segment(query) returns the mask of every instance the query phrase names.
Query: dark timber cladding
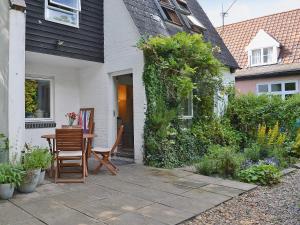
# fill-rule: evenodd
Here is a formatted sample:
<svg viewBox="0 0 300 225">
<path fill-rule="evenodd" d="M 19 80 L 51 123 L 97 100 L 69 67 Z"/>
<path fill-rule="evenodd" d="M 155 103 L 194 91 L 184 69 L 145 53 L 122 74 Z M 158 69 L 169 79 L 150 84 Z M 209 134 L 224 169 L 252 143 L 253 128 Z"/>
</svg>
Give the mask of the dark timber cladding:
<svg viewBox="0 0 300 225">
<path fill-rule="evenodd" d="M 79 28 L 77 28 L 48 21 L 45 20 L 44 11 L 45 0 L 26 0 L 27 7 L 26 14 L 26 50 L 29 51 L 67 57 L 98 62 L 104 62 L 104 44 L 103 21 L 103 0 L 81 0 L 81 11 L 79 15 Z M 57 44 L 58 41 L 64 41 L 63 45 L 58 47 Z"/>
</svg>

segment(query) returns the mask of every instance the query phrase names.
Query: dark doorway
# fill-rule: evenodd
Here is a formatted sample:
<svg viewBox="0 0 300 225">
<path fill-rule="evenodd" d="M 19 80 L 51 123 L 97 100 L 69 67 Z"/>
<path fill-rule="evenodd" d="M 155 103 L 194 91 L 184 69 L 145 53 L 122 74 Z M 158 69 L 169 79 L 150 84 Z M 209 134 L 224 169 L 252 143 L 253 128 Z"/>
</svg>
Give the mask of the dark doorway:
<svg viewBox="0 0 300 225">
<path fill-rule="evenodd" d="M 122 124 L 124 125 L 124 133 L 121 146 L 119 147 L 118 156 L 123 157 L 130 158 L 134 158 L 134 131 L 133 108 L 133 89 L 132 74 L 128 75 L 116 76 L 117 101 L 118 111 L 117 123 L 118 127 Z"/>
</svg>

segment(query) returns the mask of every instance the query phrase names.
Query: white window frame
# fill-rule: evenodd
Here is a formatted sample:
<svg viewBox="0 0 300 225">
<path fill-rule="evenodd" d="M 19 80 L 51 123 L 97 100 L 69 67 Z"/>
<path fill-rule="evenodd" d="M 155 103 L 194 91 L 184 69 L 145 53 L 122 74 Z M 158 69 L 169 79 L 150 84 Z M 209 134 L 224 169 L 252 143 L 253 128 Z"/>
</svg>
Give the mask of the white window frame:
<svg viewBox="0 0 300 225">
<path fill-rule="evenodd" d="M 44 14 L 45 20 L 50 21 L 56 23 L 65 25 L 77 28 L 79 28 L 79 12 L 78 10 L 74 10 L 70 11 L 66 10 L 53 6 L 52 6 L 48 4 L 48 0 L 45 0 L 45 7 Z M 76 15 L 78 19 L 77 20 L 76 24 L 69 23 L 53 19 L 49 17 L 49 13 L 48 9 L 51 9 L 56 11 L 60 11 L 64 13 Z M 68 7 L 68 8 L 72 9 L 69 7 Z M 59 5 L 58 3 L 57 5 Z"/>
<path fill-rule="evenodd" d="M 194 115 L 194 111 L 193 106 L 194 108 L 193 99 L 193 93 L 192 93 L 190 94 L 189 94 L 188 98 L 190 99 L 191 107 L 191 115 L 182 115 L 181 114 L 180 119 L 187 120 L 193 119 Z"/>
<path fill-rule="evenodd" d="M 55 117 L 54 119 L 54 79 L 50 78 L 35 77 L 35 76 L 26 75 L 25 80 L 27 79 L 34 80 L 41 80 L 50 81 L 50 117 L 48 118 L 26 118 L 25 116 L 25 122 L 30 122 L 45 121 L 49 122 L 50 121 L 54 121 Z M 24 100 L 25 102 L 25 99 Z"/>
<path fill-rule="evenodd" d="M 298 81 L 296 80 L 286 80 L 284 81 L 276 81 L 260 83 L 256 84 L 256 91 L 257 95 L 261 95 L 265 94 L 272 95 L 280 95 L 284 100 L 286 96 L 286 95 L 295 94 L 299 93 Z M 291 91 L 286 91 L 285 88 L 285 84 L 288 83 L 295 83 L 295 90 Z M 281 91 L 272 92 L 271 88 L 272 87 L 270 86 L 274 84 L 281 84 Z M 262 85 L 268 85 L 268 92 L 259 92 L 259 86 Z"/>
<path fill-rule="evenodd" d="M 256 66 L 269 65 L 277 63 L 274 59 L 274 48 L 273 46 L 269 46 L 269 47 L 258 48 L 249 50 L 250 64 L 251 68 L 252 67 Z M 272 52 L 271 61 L 267 63 L 264 63 L 264 49 L 269 49 L 267 48 L 272 48 Z M 253 64 L 253 51 L 257 51 L 255 50 L 260 50 L 260 63 Z"/>
<path fill-rule="evenodd" d="M 77 0 L 78 2 L 78 6 L 77 7 L 79 8 L 74 8 L 64 4 L 59 3 L 54 0 L 49 0 L 50 2 L 50 3 L 60 6 L 73 10 L 77 11 L 81 11 L 81 0 Z M 44 0 L 46 1 L 48 0 Z"/>
</svg>

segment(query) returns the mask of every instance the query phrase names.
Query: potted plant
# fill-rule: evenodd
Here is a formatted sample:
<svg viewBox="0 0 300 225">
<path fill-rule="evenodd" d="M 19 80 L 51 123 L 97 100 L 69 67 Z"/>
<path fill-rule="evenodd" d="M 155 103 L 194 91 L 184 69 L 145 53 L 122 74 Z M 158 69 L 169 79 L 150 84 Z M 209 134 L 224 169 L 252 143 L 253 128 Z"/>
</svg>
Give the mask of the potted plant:
<svg viewBox="0 0 300 225">
<path fill-rule="evenodd" d="M 34 192 L 38 184 L 40 177 L 41 170 L 40 153 L 36 150 L 34 150 L 24 154 L 22 161 L 22 167 L 25 173 L 25 174 L 21 183 L 18 189 L 20 192 L 25 193 L 29 193 Z"/>
<path fill-rule="evenodd" d="M 68 124 L 71 128 L 73 126 L 74 122 L 76 119 L 78 115 L 74 112 L 70 112 L 65 115 L 68 119 Z"/>
<path fill-rule="evenodd" d="M 4 134 L 0 133 L 0 163 L 8 163 L 9 159 L 9 148 L 8 139 Z"/>
<path fill-rule="evenodd" d="M 0 199 L 4 199 L 5 200 L 9 199 L 13 196 L 14 190 L 15 187 L 20 185 L 21 182 L 23 178 L 24 173 L 20 167 L 8 164 L 0 164 Z"/>
<path fill-rule="evenodd" d="M 44 148 L 36 147 L 34 150 L 34 151 L 36 155 L 37 162 L 39 162 L 39 166 L 41 167 L 41 173 L 40 173 L 38 185 L 42 184 L 44 181 L 45 177 L 45 173 L 46 169 L 48 169 L 52 162 L 53 158 L 51 154 L 48 149 Z"/>
</svg>

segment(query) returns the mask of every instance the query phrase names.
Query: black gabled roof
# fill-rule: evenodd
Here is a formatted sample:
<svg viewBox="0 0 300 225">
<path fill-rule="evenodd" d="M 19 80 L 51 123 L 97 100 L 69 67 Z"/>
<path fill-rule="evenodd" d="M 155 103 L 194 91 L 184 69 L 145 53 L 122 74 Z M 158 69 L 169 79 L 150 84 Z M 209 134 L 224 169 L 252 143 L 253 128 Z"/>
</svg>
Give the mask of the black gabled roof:
<svg viewBox="0 0 300 225">
<path fill-rule="evenodd" d="M 123 0 L 131 16 L 141 35 L 172 35 L 178 32 L 183 31 L 183 29 L 175 25 L 168 23 L 164 22 L 164 21 L 156 4 L 155 5 L 155 0 Z M 238 68 L 238 65 L 233 57 L 225 45 L 223 41 L 215 29 L 204 11 L 197 1 L 198 0 L 187 0 L 188 6 L 193 14 L 207 29 L 203 31 L 205 40 L 211 42 L 213 46 L 220 46 L 221 52 L 216 55 L 219 60 L 224 64 L 232 68 Z"/>
</svg>

